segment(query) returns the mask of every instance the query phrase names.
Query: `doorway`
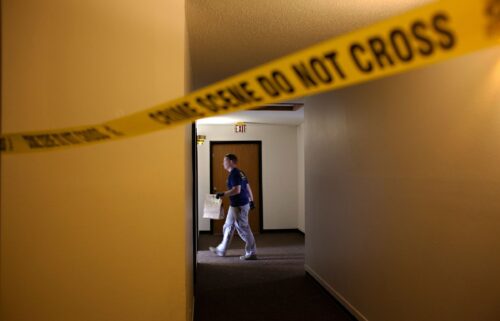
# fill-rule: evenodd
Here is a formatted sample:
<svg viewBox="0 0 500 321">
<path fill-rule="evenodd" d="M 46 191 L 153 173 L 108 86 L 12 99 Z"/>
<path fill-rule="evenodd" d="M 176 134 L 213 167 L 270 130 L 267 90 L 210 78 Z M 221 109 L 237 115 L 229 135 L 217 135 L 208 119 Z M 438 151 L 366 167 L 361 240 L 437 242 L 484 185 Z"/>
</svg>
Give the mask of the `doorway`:
<svg viewBox="0 0 500 321">
<path fill-rule="evenodd" d="M 228 174 L 224 169 L 222 165 L 223 159 L 226 154 L 231 153 L 237 155 L 238 159 L 238 167 L 246 174 L 253 193 L 254 199 L 255 209 L 250 212 L 249 219 L 250 226 L 254 234 L 258 234 L 262 231 L 263 223 L 262 190 L 262 145 L 261 141 L 210 141 L 210 193 L 214 194 L 218 192 L 227 190 L 226 182 Z M 224 220 L 211 220 L 210 225 L 210 233 L 215 235 L 222 234 Z M 225 213 L 227 213 L 230 201 L 226 199 L 223 203 Z"/>
</svg>

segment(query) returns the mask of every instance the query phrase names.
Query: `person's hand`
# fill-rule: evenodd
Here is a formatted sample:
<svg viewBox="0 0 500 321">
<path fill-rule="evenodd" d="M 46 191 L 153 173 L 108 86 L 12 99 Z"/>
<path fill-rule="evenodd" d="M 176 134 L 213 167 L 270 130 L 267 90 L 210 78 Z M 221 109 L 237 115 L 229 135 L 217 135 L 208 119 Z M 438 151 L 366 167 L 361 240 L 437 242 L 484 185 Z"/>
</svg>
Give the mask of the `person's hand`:
<svg viewBox="0 0 500 321">
<path fill-rule="evenodd" d="M 224 192 L 218 192 L 220 193 L 216 193 L 216 198 L 219 199 L 223 197 L 224 197 L 225 192 L 224 194 Z"/>
<path fill-rule="evenodd" d="M 251 211 L 253 209 L 255 209 L 255 205 L 253 201 L 250 201 L 250 207 Z"/>
</svg>

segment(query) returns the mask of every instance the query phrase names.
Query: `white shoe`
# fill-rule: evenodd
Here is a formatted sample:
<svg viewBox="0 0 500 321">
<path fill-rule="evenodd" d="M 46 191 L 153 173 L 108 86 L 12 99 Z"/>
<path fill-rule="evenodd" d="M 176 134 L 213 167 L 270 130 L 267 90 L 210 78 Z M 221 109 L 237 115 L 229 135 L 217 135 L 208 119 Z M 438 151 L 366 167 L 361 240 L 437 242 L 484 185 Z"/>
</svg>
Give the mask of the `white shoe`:
<svg viewBox="0 0 500 321">
<path fill-rule="evenodd" d="M 257 258 L 256 254 L 249 254 L 251 255 L 246 255 L 240 256 L 240 260 L 257 260 Z"/>
<path fill-rule="evenodd" d="M 209 247 L 209 250 L 213 253 L 218 256 L 223 257 L 225 256 L 225 252 L 221 251 L 214 247 Z"/>
</svg>

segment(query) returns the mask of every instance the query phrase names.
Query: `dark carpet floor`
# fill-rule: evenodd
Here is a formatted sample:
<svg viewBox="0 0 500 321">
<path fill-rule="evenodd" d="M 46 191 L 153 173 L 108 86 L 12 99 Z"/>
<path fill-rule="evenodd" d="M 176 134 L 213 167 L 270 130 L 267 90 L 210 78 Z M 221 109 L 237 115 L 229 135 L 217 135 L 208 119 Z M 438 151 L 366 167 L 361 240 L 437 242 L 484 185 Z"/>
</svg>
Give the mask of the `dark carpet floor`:
<svg viewBox="0 0 500 321">
<path fill-rule="evenodd" d="M 355 320 L 309 276 L 304 273 L 304 237 L 298 233 L 274 234 L 257 234 L 256 239 L 258 254 L 258 261 L 240 261 L 239 256 L 243 254 L 244 243 L 235 235 L 227 257 L 217 257 L 208 251 L 208 246 L 216 246 L 220 241 L 220 236 L 200 235 L 199 245 L 195 308 L 195 321 L 346 321 Z"/>
</svg>

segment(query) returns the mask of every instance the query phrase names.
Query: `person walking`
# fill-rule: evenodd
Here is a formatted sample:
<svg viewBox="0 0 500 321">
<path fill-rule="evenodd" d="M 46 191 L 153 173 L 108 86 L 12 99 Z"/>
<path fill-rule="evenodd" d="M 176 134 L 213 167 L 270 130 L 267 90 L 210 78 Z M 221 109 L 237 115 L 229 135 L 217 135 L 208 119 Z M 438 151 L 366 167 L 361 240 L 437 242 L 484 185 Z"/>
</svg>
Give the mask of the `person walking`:
<svg viewBox="0 0 500 321">
<path fill-rule="evenodd" d="M 228 191 L 216 193 L 218 199 L 229 195 L 230 201 L 230 205 L 223 229 L 223 238 L 221 243 L 216 247 L 208 247 L 211 252 L 219 256 L 225 256 L 233 237 L 235 229 L 241 238 L 245 243 L 245 255 L 239 257 L 242 260 L 257 260 L 256 249 L 256 243 L 248 221 L 249 210 L 255 208 L 253 201 L 253 194 L 250 185 L 246 176 L 238 167 L 238 160 L 236 155 L 232 154 L 226 154 L 223 160 L 223 166 L 225 170 L 229 172 L 227 183 Z"/>
</svg>

